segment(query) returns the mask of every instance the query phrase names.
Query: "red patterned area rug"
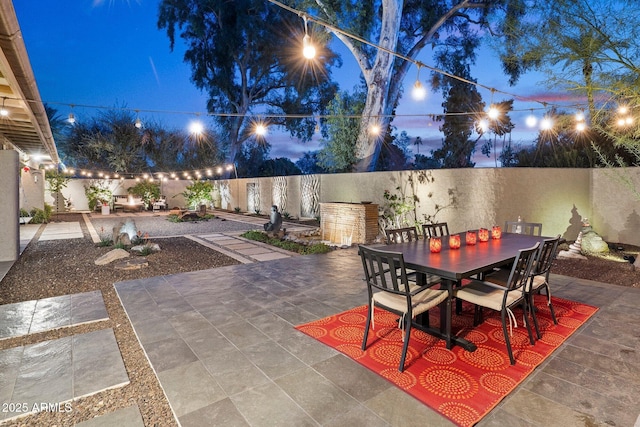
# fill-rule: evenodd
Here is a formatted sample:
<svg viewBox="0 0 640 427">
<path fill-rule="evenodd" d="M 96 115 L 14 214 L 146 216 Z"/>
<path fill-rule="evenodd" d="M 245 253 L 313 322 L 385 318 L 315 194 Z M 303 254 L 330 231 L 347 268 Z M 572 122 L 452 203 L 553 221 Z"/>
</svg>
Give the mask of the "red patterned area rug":
<svg viewBox="0 0 640 427">
<path fill-rule="evenodd" d="M 386 379 L 460 426 L 471 426 L 479 421 L 488 413 L 574 332 L 597 311 L 596 307 L 558 298 L 552 299 L 558 323 L 554 325 L 544 296 L 537 296 L 535 304 L 542 337 L 534 346 L 530 345 L 521 310 L 515 312 L 519 327 L 512 329 L 511 342 L 516 360 L 516 365 L 510 365 L 500 320 L 499 314 L 489 310 L 485 311 L 485 322 L 473 328 L 473 305 L 464 305 L 462 314 L 453 316 L 452 331 L 477 345 L 477 350 L 471 353 L 457 346 L 448 351 L 443 341 L 415 329 L 412 330 L 404 372 L 400 373 L 398 368 L 402 347 L 402 338 L 396 315 L 376 308 L 374 316 L 375 330 L 369 332 L 367 351 L 362 351 L 361 346 L 367 314 L 367 306 L 359 307 L 296 327 L 300 331 L 343 353 Z M 439 322 L 438 309 L 433 309 L 430 316 L 431 326 L 437 326 Z"/>
</svg>

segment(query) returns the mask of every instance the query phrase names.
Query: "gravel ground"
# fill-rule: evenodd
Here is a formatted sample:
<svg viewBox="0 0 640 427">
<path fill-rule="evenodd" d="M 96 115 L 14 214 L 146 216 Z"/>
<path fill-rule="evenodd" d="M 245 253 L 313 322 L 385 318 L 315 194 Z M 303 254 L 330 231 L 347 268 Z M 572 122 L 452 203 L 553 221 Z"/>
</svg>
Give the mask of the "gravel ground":
<svg viewBox="0 0 640 427">
<path fill-rule="evenodd" d="M 239 263 L 235 260 L 184 237 L 153 237 L 240 231 L 256 228 L 247 224 L 216 219 L 191 223 L 170 223 L 165 216 L 135 218 L 136 227 L 141 231 L 149 233 L 150 242 L 157 242 L 161 248 L 160 252 L 147 256 L 148 266 L 138 270 L 115 270 L 112 265 L 98 266 L 94 264 L 95 259 L 113 248 L 99 247 L 92 242 L 81 215 L 72 214 L 55 216 L 56 221 L 79 221 L 84 233 L 84 239 L 74 239 L 37 242 L 37 238 L 42 231 L 43 227 L 0 283 L 0 304 L 4 304 L 96 290 L 101 290 L 110 320 L 0 341 L 0 350 L 107 328 L 113 328 L 131 384 L 122 387 L 105 391 L 73 402 L 73 411 L 69 413 L 41 413 L 5 423 L 12 426 L 72 426 L 76 423 L 132 405 L 137 403 L 146 426 L 171 426 L 176 425 L 168 403 L 135 335 L 113 286 L 115 282 L 220 267 Z M 98 232 L 102 226 L 109 236 L 112 227 L 123 218 L 106 219 L 93 217 L 91 221 Z"/>
<path fill-rule="evenodd" d="M 229 221 L 219 218 L 215 218 L 207 220 L 173 223 L 167 220 L 165 215 L 157 215 L 159 216 L 141 217 L 135 217 L 135 222 L 138 230 L 152 237 L 181 236 L 189 234 L 206 234 L 216 232 L 240 232 L 258 228 L 250 224 L 233 221 Z M 110 235 L 113 227 L 120 222 L 124 221 L 127 218 L 110 216 L 92 215 L 90 219 L 94 227 L 99 234 L 104 233 Z"/>
</svg>

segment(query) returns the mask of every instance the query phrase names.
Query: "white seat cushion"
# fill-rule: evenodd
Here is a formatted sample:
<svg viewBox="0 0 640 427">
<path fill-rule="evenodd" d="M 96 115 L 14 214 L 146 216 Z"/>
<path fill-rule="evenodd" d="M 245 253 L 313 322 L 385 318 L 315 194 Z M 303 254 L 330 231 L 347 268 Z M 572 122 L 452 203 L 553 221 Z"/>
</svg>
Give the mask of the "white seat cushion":
<svg viewBox="0 0 640 427">
<path fill-rule="evenodd" d="M 461 299 L 469 302 L 473 304 L 485 307 L 498 311 L 502 310 L 505 291 L 506 290 L 498 289 L 482 282 L 474 280 L 470 283 L 454 291 L 454 296 Z M 509 291 L 506 302 L 507 306 L 509 306 L 517 300 L 522 297 L 522 289 L 516 289 L 518 290 Z"/>
<path fill-rule="evenodd" d="M 412 313 L 414 316 L 422 313 L 436 306 L 442 302 L 447 298 L 447 291 L 428 288 L 412 297 Z M 407 312 L 407 305 L 406 296 L 394 294 L 387 292 L 378 292 L 373 295 L 373 301 L 398 312 Z"/>
</svg>

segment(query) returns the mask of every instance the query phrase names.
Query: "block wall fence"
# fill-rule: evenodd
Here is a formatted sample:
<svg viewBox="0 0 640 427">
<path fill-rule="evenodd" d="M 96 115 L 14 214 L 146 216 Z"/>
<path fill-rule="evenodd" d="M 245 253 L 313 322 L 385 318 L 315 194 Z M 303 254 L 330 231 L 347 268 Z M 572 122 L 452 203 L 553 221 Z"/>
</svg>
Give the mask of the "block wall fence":
<svg viewBox="0 0 640 427">
<path fill-rule="evenodd" d="M 571 241 L 575 239 L 585 218 L 606 241 L 640 245 L 640 198 L 608 169 L 502 168 L 474 168 L 419 171 L 408 171 L 310 175 L 260 178 L 244 178 L 213 181 L 215 187 L 214 196 L 216 207 L 231 210 L 238 207 L 244 212 L 260 212 L 268 215 L 273 204 L 294 217 L 319 217 L 319 202 L 352 202 L 369 201 L 382 207 L 386 204 L 385 191 L 400 196 L 417 198 L 417 219 L 423 219 L 425 215 L 434 215 L 438 207 L 443 207 L 434 218 L 438 221 L 447 221 L 452 232 L 504 224 L 505 220 L 515 220 L 519 216 L 525 221 L 543 223 L 543 235 L 560 235 Z M 83 187 L 89 184 L 89 180 L 73 179 L 62 192 L 65 197 L 71 197 L 74 210 L 87 210 L 88 206 Z M 191 181 L 166 181 L 161 186 L 169 207 L 184 207 L 186 203 L 181 193 Z M 114 194 L 127 194 L 127 188 L 136 185 L 134 180 L 114 180 L 109 184 Z M 636 190 L 640 192 L 640 167 L 616 171 L 625 174 Z M 53 204 L 53 197 L 45 190 L 44 202 Z M 22 197 L 21 206 L 29 206 L 29 195 Z"/>
</svg>

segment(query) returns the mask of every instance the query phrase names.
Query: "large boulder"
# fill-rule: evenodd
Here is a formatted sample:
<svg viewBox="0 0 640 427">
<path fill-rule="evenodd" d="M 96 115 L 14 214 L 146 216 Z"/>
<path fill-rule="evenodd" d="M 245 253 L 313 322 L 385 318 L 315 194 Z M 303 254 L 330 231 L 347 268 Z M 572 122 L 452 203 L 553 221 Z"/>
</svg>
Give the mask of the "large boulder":
<svg viewBox="0 0 640 427">
<path fill-rule="evenodd" d="M 581 244 L 582 248 L 582 252 L 588 254 L 605 254 L 609 252 L 609 247 L 607 243 L 595 232 L 585 217 L 581 233 L 582 233 L 582 240 Z"/>
<path fill-rule="evenodd" d="M 105 265 L 117 260 L 129 257 L 130 253 L 123 249 L 115 249 L 106 253 L 93 262 L 97 265 Z"/>
<path fill-rule="evenodd" d="M 121 244 L 128 246 L 130 245 L 132 240 L 137 236 L 137 228 L 135 223 L 133 219 L 129 218 L 125 222 L 121 222 L 113 227 L 112 238 L 114 245 Z M 128 237 L 128 243 L 126 238 L 123 239 L 125 233 Z"/>
</svg>

